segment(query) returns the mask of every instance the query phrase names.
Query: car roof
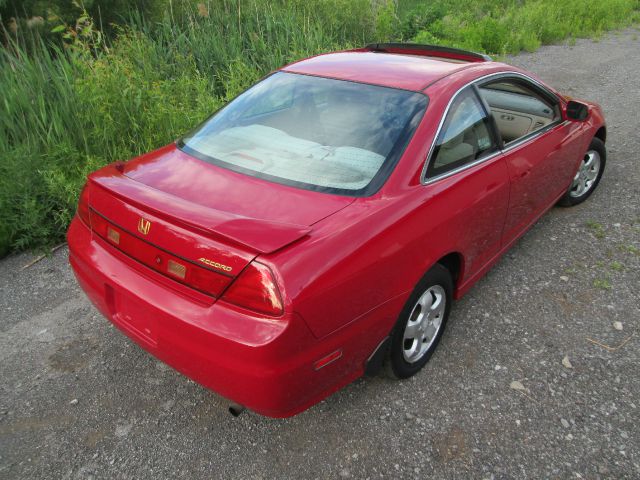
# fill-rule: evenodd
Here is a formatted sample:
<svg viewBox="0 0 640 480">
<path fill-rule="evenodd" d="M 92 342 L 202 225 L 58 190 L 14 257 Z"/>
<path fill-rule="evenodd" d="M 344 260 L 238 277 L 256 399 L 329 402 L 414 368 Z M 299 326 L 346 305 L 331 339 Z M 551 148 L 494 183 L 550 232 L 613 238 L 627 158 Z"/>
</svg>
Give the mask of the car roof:
<svg viewBox="0 0 640 480">
<path fill-rule="evenodd" d="M 480 69 L 485 70 L 490 64 L 495 66 L 495 62 L 466 62 L 452 59 L 401 53 L 388 53 L 362 49 L 342 52 L 324 54 L 302 60 L 286 66 L 281 71 L 318 76 L 378 85 L 415 91 L 421 91 L 440 79 L 465 69 Z"/>
</svg>

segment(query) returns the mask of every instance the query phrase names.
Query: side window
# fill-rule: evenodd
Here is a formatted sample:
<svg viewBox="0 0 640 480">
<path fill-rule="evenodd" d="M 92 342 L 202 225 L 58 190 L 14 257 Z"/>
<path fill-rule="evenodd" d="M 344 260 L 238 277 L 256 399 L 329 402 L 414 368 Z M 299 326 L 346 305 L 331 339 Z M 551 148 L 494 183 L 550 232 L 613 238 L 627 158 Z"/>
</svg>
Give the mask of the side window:
<svg viewBox="0 0 640 480">
<path fill-rule="evenodd" d="M 469 87 L 458 94 L 451 105 L 435 144 L 427 170 L 427 178 L 437 176 L 476 160 L 484 155 L 496 150 L 497 146 L 490 129 L 489 118 L 473 89 Z"/>
<path fill-rule="evenodd" d="M 489 106 L 498 129 L 505 144 L 508 144 L 537 131 L 560 119 L 560 112 L 557 104 L 541 92 L 533 84 L 523 79 L 504 79 L 482 85 L 479 90 L 483 98 Z"/>
</svg>

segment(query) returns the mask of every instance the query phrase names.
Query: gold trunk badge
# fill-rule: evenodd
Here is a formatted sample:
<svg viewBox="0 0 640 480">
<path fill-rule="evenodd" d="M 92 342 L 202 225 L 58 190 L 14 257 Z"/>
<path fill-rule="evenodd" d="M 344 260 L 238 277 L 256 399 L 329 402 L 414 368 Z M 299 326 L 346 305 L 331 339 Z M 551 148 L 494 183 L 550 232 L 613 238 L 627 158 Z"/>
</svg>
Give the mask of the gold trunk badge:
<svg viewBox="0 0 640 480">
<path fill-rule="evenodd" d="M 203 263 L 217 269 L 229 272 L 232 270 L 232 267 L 225 265 L 219 263 L 205 258 L 199 258 L 198 260 Z"/>
<path fill-rule="evenodd" d="M 144 235 L 146 235 L 149 233 L 151 226 L 151 222 L 141 217 L 140 218 L 138 224 L 138 231 Z"/>
</svg>

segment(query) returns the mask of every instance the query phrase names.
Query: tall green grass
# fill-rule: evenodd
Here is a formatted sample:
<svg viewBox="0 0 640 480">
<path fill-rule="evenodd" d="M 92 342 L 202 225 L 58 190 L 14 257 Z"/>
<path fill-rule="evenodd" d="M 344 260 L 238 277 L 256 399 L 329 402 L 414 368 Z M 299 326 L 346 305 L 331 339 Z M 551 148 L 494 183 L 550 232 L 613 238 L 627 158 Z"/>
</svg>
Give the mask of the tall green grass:
<svg viewBox="0 0 640 480">
<path fill-rule="evenodd" d="M 569 37 L 593 35 L 638 20 L 639 0 L 565 0 L 561 2 L 546 0 L 400 0 L 399 7 L 387 0 L 210 0 L 167 0 L 163 14 L 155 15 L 153 21 L 138 14 L 113 29 L 118 35 L 106 42 L 86 25 L 84 33 L 70 29 L 65 48 L 44 43 L 37 37 L 4 34 L 9 43 L 0 48 L 0 256 L 8 251 L 44 247 L 61 240 L 74 211 L 78 193 L 87 173 L 107 163 L 131 157 L 169 143 L 263 75 L 291 61 L 320 52 L 358 46 L 370 41 L 411 40 L 427 43 L 443 43 L 491 53 L 514 52 Z"/>
<path fill-rule="evenodd" d="M 78 194 L 87 173 L 115 160 L 126 159 L 169 143 L 263 75 L 287 62 L 323 51 L 362 43 L 375 27 L 375 11 L 368 0 L 327 0 L 312 6 L 303 1 L 224 0 L 207 2 L 204 11 L 188 1 L 171 3 L 162 22 L 152 23 L 138 15 L 119 28 L 117 38 L 109 44 L 95 44 L 90 34 L 64 48 L 51 47 L 36 39 L 19 39 L 0 51 L 0 253 L 50 245 L 61 240 L 75 209 Z"/>
<path fill-rule="evenodd" d="M 523 50 L 534 51 L 542 45 L 557 42 L 566 38 L 596 37 L 608 30 L 640 21 L 640 1 L 635 0 L 477 0 L 470 2 L 463 0 L 446 0 L 426 3 L 418 0 L 402 1 L 403 33 L 419 43 L 441 44 L 494 54 L 514 54 Z"/>
</svg>

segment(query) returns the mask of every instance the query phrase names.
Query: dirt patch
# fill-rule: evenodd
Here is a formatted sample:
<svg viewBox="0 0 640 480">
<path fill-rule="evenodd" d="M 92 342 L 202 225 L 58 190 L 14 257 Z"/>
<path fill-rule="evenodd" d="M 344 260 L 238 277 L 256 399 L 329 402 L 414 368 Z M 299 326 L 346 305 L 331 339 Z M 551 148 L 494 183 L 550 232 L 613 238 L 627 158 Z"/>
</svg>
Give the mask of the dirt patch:
<svg viewBox="0 0 640 480">
<path fill-rule="evenodd" d="M 95 357 L 98 344 L 97 340 L 93 338 L 84 337 L 76 339 L 62 345 L 48 358 L 49 364 L 54 370 L 69 373 L 74 373 L 84 368 L 93 357 Z"/>
</svg>

